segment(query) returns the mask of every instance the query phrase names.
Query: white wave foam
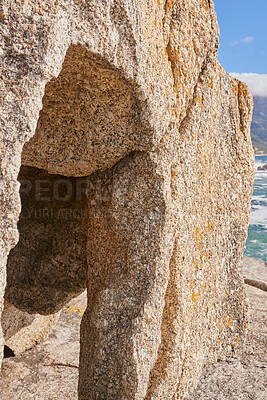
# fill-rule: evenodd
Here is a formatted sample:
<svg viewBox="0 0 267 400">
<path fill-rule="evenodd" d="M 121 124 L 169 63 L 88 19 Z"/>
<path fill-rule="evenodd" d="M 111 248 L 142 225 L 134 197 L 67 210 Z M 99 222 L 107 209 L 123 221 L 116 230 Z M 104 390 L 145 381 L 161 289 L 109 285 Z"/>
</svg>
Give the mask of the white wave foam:
<svg viewBox="0 0 267 400">
<path fill-rule="evenodd" d="M 266 207 L 267 210 L 267 199 L 266 197 L 262 198 L 259 196 L 253 196 L 252 199 L 252 203 L 251 203 L 253 207 Z M 257 202 L 257 204 L 254 203 Z"/>
<path fill-rule="evenodd" d="M 265 177 L 263 174 L 259 173 L 255 173 L 255 182 L 260 181 L 266 181 L 267 179 L 267 172 Z"/>
<path fill-rule="evenodd" d="M 250 217 L 250 225 L 261 225 L 267 228 L 267 207 L 265 206 L 260 206 L 255 209 L 252 209 Z"/>
</svg>

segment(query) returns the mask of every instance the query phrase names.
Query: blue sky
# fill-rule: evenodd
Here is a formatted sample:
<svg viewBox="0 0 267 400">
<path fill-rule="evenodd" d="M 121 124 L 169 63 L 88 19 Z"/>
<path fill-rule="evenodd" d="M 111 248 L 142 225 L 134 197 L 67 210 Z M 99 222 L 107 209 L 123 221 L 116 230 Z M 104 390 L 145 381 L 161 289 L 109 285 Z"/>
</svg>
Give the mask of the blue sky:
<svg viewBox="0 0 267 400">
<path fill-rule="evenodd" d="M 214 0 L 221 33 L 219 53 L 219 60 L 228 73 L 234 72 L 241 75 L 236 77 L 247 82 L 253 94 L 262 95 L 267 95 L 267 0 Z"/>
<path fill-rule="evenodd" d="M 260 73 L 267 73 L 267 0 L 214 0 L 216 10 L 220 27 L 221 33 L 219 55 L 219 59 L 223 66 L 227 72 L 234 71 L 241 73 L 243 72 Z"/>
</svg>

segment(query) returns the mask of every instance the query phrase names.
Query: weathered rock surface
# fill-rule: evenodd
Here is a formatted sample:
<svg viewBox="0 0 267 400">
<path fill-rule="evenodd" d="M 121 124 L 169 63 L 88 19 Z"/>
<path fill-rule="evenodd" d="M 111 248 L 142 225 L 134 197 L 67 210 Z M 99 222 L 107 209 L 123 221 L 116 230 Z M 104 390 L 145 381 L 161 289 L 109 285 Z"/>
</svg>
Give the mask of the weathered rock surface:
<svg viewBox="0 0 267 400">
<path fill-rule="evenodd" d="M 59 317 L 60 313 L 44 316 L 37 314 L 29 314 L 18 309 L 6 301 L 4 304 L 4 309 L 2 314 L 1 321 L 5 343 L 8 348 L 12 350 L 15 355 L 19 355 L 25 351 L 33 347 L 43 341 L 48 337 Z"/>
<path fill-rule="evenodd" d="M 77 387 L 78 377 L 79 328 L 83 312 L 86 307 L 86 293 L 83 294 L 66 305 L 62 311 L 60 318 L 48 340 L 18 357 L 5 359 L 3 363 L 0 391 L 0 398 L 8 400 L 53 400 L 78 399 Z M 252 399 L 265 400 L 266 378 L 266 341 L 267 337 L 266 326 L 266 293 L 246 285 L 246 292 L 250 306 L 250 322 L 245 341 L 244 346 L 236 357 L 229 357 L 205 368 L 202 374 L 201 379 L 195 392 L 186 398 L 188 400 L 212 400 L 216 399 L 225 400 L 247 400 Z M 265 273 L 264 264 L 265 263 L 245 257 L 244 268 L 244 277 L 252 268 L 255 280 L 262 280 Z"/>
<path fill-rule="evenodd" d="M 202 376 L 195 392 L 186 398 L 186 400 L 211 400 L 215 399 L 226 400 L 230 399 L 235 400 L 242 399 L 246 400 L 251 399 L 263 400 L 266 398 L 267 368 L 267 348 L 266 344 L 267 334 L 266 314 L 267 308 L 267 295 L 262 290 L 246 285 L 246 293 L 248 297 L 250 322 L 244 345 L 237 354 L 237 357 L 230 357 L 225 360 L 221 360 L 216 363 L 205 367 Z M 266 263 L 244 256 L 242 272 L 245 280 L 252 279 L 257 282 L 267 282 L 267 272 Z"/>
<path fill-rule="evenodd" d="M 55 326 L 52 333 L 47 340 L 35 347 L 19 356 L 4 359 L 1 374 L 0 398 L 8 400 L 64 400 L 68 399 L 73 400 L 78 398 L 78 381 L 80 324 L 83 313 L 86 307 L 86 291 L 84 293 L 67 304 L 61 312 L 59 320 Z"/>
<path fill-rule="evenodd" d="M 26 311 L 50 314 L 88 286 L 88 305 L 82 321 L 79 390 L 79 399 L 132 399 L 139 400 L 182 399 L 195 386 L 205 364 L 233 351 L 247 329 L 246 304 L 243 283 L 239 270 L 248 228 L 254 168 L 253 152 L 249 133 L 252 110 L 252 100 L 245 85 L 228 76 L 217 61 L 218 29 L 213 3 L 208 0 L 147 1 L 118 0 L 20 1 L 15 4 L 5 0 L 1 4 L 2 55 L 1 60 L 1 145 L 1 224 L 2 290 L 5 282 L 5 265 L 9 252 L 6 295 L 9 302 Z M 83 178 L 87 195 L 68 199 L 69 220 L 43 217 L 64 208 L 63 194 L 57 192 L 62 176 L 68 176 L 71 187 Z M 18 175 L 21 165 L 20 175 L 35 188 L 45 176 L 54 195 L 39 206 L 38 197 L 21 191 L 22 212 L 19 224 L 20 240 L 17 244 L 20 206 Z M 76 220 L 74 210 L 85 210 L 86 214 L 81 223 Z M 41 207 L 41 222 L 32 212 Z M 23 212 L 27 208 L 31 218 L 23 220 Z"/>
<path fill-rule="evenodd" d="M 252 258 L 245 256 L 244 255 L 243 265 L 243 269 L 242 271 L 245 279 L 249 279 L 257 281 L 261 281 L 265 283 L 267 283 L 267 263 L 263 261 Z"/>
<path fill-rule="evenodd" d="M 251 286 L 256 287 L 264 291 L 267 291 L 267 263 L 262 261 L 261 261 L 251 258 L 245 256 L 244 259 L 244 273 L 245 283 L 249 284 Z"/>
<path fill-rule="evenodd" d="M 260 400 L 266 400 L 267 370 L 267 348 L 266 344 L 267 336 L 267 320 L 266 316 L 267 304 L 267 294 L 259 289 L 246 285 L 246 291 L 250 305 L 250 325 L 245 342 L 244 347 L 237 357 L 228 358 L 206 367 L 195 392 L 186 398 L 186 400 L 212 400 L 216 399 L 223 400 L 240 400 L 238 399 L 247 400 L 251 399 Z"/>
</svg>

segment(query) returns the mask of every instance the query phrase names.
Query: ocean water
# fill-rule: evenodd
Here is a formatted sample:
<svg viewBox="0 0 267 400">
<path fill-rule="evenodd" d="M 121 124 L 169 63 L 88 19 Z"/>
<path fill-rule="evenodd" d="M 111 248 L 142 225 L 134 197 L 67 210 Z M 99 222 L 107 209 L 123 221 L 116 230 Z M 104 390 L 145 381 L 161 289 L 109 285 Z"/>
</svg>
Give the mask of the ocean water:
<svg viewBox="0 0 267 400">
<path fill-rule="evenodd" d="M 250 223 L 247 240 L 246 244 L 245 255 L 264 261 L 267 261 L 267 171 L 258 171 L 257 168 L 267 163 L 267 156 L 255 156 L 255 178 L 253 194 L 252 201 L 252 206 L 250 218 Z"/>
</svg>

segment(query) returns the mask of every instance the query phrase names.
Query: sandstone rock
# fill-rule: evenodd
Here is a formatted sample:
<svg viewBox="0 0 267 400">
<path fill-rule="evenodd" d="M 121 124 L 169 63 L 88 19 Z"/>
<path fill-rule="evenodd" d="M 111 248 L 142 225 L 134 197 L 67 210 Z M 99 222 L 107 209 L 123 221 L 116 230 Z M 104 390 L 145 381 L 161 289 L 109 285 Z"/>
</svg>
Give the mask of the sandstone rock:
<svg viewBox="0 0 267 400">
<path fill-rule="evenodd" d="M 247 327 L 246 304 L 243 283 L 239 270 L 248 228 L 254 168 L 253 151 L 249 133 L 252 110 L 252 100 L 245 85 L 228 76 L 217 61 L 218 29 L 213 3 L 207 0 L 145 1 L 76 1 L 18 2 L 14 5 L 7 0 L 2 3 L 1 20 L 3 47 L 1 89 L 3 100 L 1 104 L 1 245 L 3 270 L 9 251 L 6 296 L 9 302 L 26 311 L 48 314 L 60 308 L 88 284 L 88 305 L 82 321 L 79 390 L 79 400 L 98 399 L 182 399 L 195 386 L 205 364 L 233 351 Z M 20 216 L 19 181 L 21 177 L 35 187 L 45 178 L 53 195 L 39 205 L 37 196 L 21 190 L 22 213 L 18 222 L 19 242 L 16 224 Z M 64 189 L 75 186 L 83 178 L 87 195 L 68 197 L 68 192 L 57 192 L 62 176 L 69 177 Z M 44 212 L 65 210 L 64 195 L 68 198 L 69 220 L 44 217 Z M 87 210 L 80 222 L 75 219 L 73 210 Z M 41 207 L 41 222 L 32 212 Z M 22 218 L 28 207 L 30 219 Z"/>
</svg>

